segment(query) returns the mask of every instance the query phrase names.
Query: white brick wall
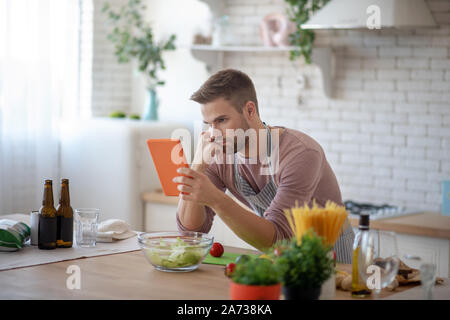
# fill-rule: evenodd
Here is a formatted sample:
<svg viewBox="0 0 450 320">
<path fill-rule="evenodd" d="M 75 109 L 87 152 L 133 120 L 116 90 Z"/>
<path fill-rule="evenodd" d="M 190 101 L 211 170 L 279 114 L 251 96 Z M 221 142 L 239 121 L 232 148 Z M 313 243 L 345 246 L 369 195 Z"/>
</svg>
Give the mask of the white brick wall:
<svg viewBox="0 0 450 320">
<path fill-rule="evenodd" d="M 281 124 L 301 130 L 311 135 L 321 143 L 341 185 L 344 199 L 350 199 L 404 205 L 412 204 L 419 209 L 441 210 L 441 180 L 450 178 L 450 111 L 450 0 L 428 0 L 433 15 L 441 26 L 437 29 L 362 31 L 318 31 L 316 45 L 333 47 L 336 55 L 337 74 L 334 83 L 336 94 L 332 99 L 325 98 L 321 89 L 320 73 L 316 66 L 308 66 L 308 87 L 303 90 L 284 90 L 284 86 L 295 87 L 295 72 L 305 73 L 300 62 L 286 63 L 288 57 L 283 53 L 246 54 L 226 53 L 225 66 L 246 70 L 254 81 L 259 95 L 262 118 L 271 124 Z M 234 22 L 233 31 L 241 44 L 260 45 L 258 30 L 259 21 L 265 14 L 285 11 L 285 2 L 281 0 L 254 2 L 228 0 L 226 10 Z M 280 76 L 283 76 L 281 89 L 275 80 Z M 287 79 L 286 74 L 294 75 Z M 299 105 L 298 94 L 302 99 Z"/>
<path fill-rule="evenodd" d="M 80 59 L 79 63 L 80 69 L 80 114 L 85 118 L 91 117 L 92 112 L 92 90 L 93 82 L 92 71 L 94 47 L 93 43 L 94 37 L 94 6 L 92 1 L 82 0 L 80 4 Z"/>
<path fill-rule="evenodd" d="M 103 0 L 82 0 L 93 3 L 93 17 L 92 68 L 92 79 L 91 108 L 92 116 L 107 116 L 110 112 L 118 110 L 126 112 L 130 110 L 132 71 L 131 64 L 118 64 L 116 56 L 114 54 L 114 47 L 107 38 L 110 27 L 105 26 L 106 15 L 101 12 L 105 1 Z M 128 2 L 127 0 L 107 0 L 111 5 L 116 8 Z"/>
<path fill-rule="evenodd" d="M 316 45 L 332 47 L 335 53 L 337 70 L 334 81 L 335 95 L 331 100 L 325 97 L 322 89 L 321 74 L 316 66 L 303 66 L 300 61 L 289 62 L 287 53 L 226 53 L 224 59 L 225 66 L 240 69 L 248 73 L 254 81 L 257 90 L 262 119 L 273 125 L 282 125 L 304 131 L 319 141 L 323 147 L 340 183 L 344 199 L 396 204 L 407 206 L 412 203 L 417 209 L 441 210 L 441 181 L 450 177 L 450 0 L 427 0 L 433 15 L 441 27 L 433 29 L 362 31 L 358 30 L 318 31 Z M 100 11 L 103 1 L 95 0 L 94 13 L 93 84 L 92 107 L 94 115 L 105 115 L 115 109 L 128 110 L 130 98 L 131 66 L 117 64 L 103 26 L 104 18 Z M 266 13 L 285 12 L 286 5 L 284 0 L 227 0 L 225 13 L 229 15 L 237 45 L 261 45 L 259 34 L 259 23 Z M 307 77 L 307 87 L 301 91 L 297 86 L 295 77 L 300 73 Z M 113 0 L 116 5 L 126 0 Z"/>
</svg>

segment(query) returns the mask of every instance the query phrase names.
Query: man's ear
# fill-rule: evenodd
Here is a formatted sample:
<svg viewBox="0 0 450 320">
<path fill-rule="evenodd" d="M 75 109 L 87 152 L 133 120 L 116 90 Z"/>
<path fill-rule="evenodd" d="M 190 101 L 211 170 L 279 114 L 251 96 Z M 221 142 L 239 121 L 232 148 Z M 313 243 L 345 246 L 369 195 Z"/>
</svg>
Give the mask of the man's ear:
<svg viewBox="0 0 450 320">
<path fill-rule="evenodd" d="M 243 111 L 246 115 L 246 117 L 250 120 L 254 118 L 257 114 L 256 106 L 255 106 L 254 102 L 250 101 L 247 101 L 243 109 Z"/>
</svg>

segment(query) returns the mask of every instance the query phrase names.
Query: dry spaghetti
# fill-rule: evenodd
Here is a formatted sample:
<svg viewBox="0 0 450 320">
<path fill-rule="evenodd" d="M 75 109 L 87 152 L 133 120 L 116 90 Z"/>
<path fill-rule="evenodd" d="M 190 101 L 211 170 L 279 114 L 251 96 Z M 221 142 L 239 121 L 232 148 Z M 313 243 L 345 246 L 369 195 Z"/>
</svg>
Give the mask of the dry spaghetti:
<svg viewBox="0 0 450 320">
<path fill-rule="evenodd" d="M 313 229 L 317 235 L 321 236 L 324 240 L 325 244 L 332 246 L 336 243 L 337 239 L 340 235 L 341 229 L 348 215 L 344 206 L 340 206 L 333 202 L 327 201 L 324 208 L 317 206 L 315 200 L 311 209 L 306 203 L 303 207 L 299 207 L 297 203 L 293 208 L 284 210 L 286 217 L 299 245 L 301 244 L 301 238 L 308 230 Z"/>
</svg>

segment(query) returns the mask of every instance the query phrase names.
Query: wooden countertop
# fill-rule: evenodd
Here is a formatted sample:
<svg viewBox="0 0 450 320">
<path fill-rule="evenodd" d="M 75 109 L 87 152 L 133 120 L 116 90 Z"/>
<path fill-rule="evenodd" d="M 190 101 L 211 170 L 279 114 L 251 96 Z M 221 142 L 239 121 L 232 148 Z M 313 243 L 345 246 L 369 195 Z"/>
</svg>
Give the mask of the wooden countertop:
<svg viewBox="0 0 450 320">
<path fill-rule="evenodd" d="M 143 192 L 141 195 L 141 199 L 145 202 L 149 202 L 162 204 L 177 205 L 179 200 L 180 199 L 176 196 L 166 196 L 162 193 L 162 189 L 161 191 L 147 192 Z"/>
<path fill-rule="evenodd" d="M 0 271 L 0 281 L 2 288 L 0 292 L 0 299 L 137 299 L 184 300 L 188 299 L 197 300 L 224 300 L 229 299 L 229 280 L 224 274 L 224 266 L 202 264 L 196 271 L 185 273 L 169 273 L 158 271 L 149 264 L 139 250 L 125 253 L 79 259 L 29 267 Z M 81 272 L 81 289 L 68 290 L 65 283 L 70 275 L 65 272 L 70 265 L 77 265 Z M 408 299 L 408 290 L 418 286 L 407 286 L 398 288 L 393 292 L 383 290 L 380 297 L 395 299 L 395 295 L 402 293 L 402 299 Z M 349 292 L 336 290 L 336 300 L 347 300 L 352 299 Z M 239 253 L 247 253 L 251 251 L 244 249 L 226 247 L 226 250 Z M 349 271 L 351 265 L 338 265 L 337 269 Z M 447 286 L 446 292 L 450 292 L 450 280 L 446 278 L 443 287 Z"/>
<path fill-rule="evenodd" d="M 447 239 L 450 239 L 450 217 L 444 216 L 438 213 L 426 212 L 398 217 L 375 220 L 371 220 L 370 225 L 371 229 L 376 229 L 396 232 L 400 234 L 406 234 L 431 237 Z M 170 197 L 166 196 L 161 192 L 156 191 L 154 192 L 146 192 L 142 193 L 142 200 L 145 202 L 150 202 L 163 204 L 176 205 L 178 204 L 178 197 Z M 359 222 L 357 218 L 348 218 L 353 227 L 358 227 Z"/>
<path fill-rule="evenodd" d="M 393 231 L 400 234 L 406 234 L 431 237 L 437 238 L 450 239 L 450 217 L 444 216 L 438 213 L 428 212 L 414 214 L 398 217 L 375 220 L 370 220 L 370 228 L 389 231 Z M 357 227 L 359 222 L 357 218 L 349 218 L 351 225 Z"/>
</svg>

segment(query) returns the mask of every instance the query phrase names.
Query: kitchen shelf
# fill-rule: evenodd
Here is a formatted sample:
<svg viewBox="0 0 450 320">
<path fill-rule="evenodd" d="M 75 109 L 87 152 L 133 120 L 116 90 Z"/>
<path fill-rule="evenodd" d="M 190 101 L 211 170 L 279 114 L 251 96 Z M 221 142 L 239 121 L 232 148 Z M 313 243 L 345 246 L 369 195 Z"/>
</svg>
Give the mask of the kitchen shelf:
<svg viewBox="0 0 450 320">
<path fill-rule="evenodd" d="M 219 70 L 224 68 L 224 53 L 271 53 L 288 52 L 296 48 L 291 46 L 279 47 L 255 46 L 243 46 L 239 45 L 233 46 L 192 45 L 190 49 L 194 58 L 198 60 L 206 63 L 207 71 L 211 74 Z M 324 94 L 329 98 L 333 98 L 333 85 L 332 87 L 335 71 L 335 58 L 331 49 L 332 48 L 313 48 L 312 56 L 311 59 L 313 64 L 318 66 L 321 71 Z M 226 1 L 212 0 L 199 0 L 206 4 L 211 12 L 214 21 L 224 15 L 226 3 Z"/>
<path fill-rule="evenodd" d="M 254 46 L 224 46 L 202 45 L 192 45 L 190 48 L 192 54 L 194 58 L 200 61 L 205 62 L 208 72 L 212 74 L 219 70 L 224 68 L 224 53 L 267 53 L 288 52 L 296 48 L 290 46 L 280 47 Z M 318 47 L 313 49 L 311 60 L 312 60 L 312 64 L 317 65 L 321 71 L 322 75 L 323 87 L 325 95 L 330 98 L 333 96 L 332 83 L 334 76 L 334 56 L 331 48 Z"/>
<path fill-rule="evenodd" d="M 211 51 L 218 52 L 222 51 L 227 52 L 285 52 L 290 51 L 295 49 L 295 47 L 289 46 L 279 47 L 257 46 L 223 46 L 203 45 L 192 45 L 190 50 L 207 51 Z"/>
</svg>

